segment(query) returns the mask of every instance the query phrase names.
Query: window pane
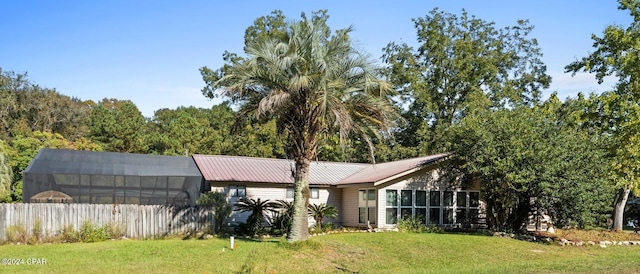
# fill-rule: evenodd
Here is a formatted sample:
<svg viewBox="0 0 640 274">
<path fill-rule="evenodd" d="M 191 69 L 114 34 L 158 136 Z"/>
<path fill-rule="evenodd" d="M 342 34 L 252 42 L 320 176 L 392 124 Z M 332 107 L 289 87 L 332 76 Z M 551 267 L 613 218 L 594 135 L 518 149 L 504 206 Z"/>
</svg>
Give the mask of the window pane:
<svg viewBox="0 0 640 274">
<path fill-rule="evenodd" d="M 412 206 L 412 191 L 410 190 L 402 190 L 401 193 L 401 206 Z"/>
<path fill-rule="evenodd" d="M 242 197 L 246 196 L 246 187 L 244 186 L 237 186 L 237 194 L 236 192 L 237 197 Z"/>
<path fill-rule="evenodd" d="M 410 219 L 412 216 L 412 209 L 410 208 L 401 208 L 401 217 L 403 220 Z"/>
<path fill-rule="evenodd" d="M 459 207 L 466 207 L 466 192 L 457 192 L 457 194 L 456 201 L 457 199 L 456 205 Z"/>
<path fill-rule="evenodd" d="M 396 224 L 397 222 L 397 208 L 387 208 L 386 211 L 386 223 L 389 224 Z"/>
<path fill-rule="evenodd" d="M 444 194 L 444 199 L 443 197 L 444 202 L 444 206 L 453 206 L 453 192 L 451 191 L 445 191 Z"/>
<path fill-rule="evenodd" d="M 440 214 L 440 209 L 438 208 L 431 208 L 429 212 L 429 224 L 435 225 L 439 224 Z"/>
<path fill-rule="evenodd" d="M 479 205 L 479 192 L 469 192 L 470 199 L 469 203 L 470 202 L 469 206 L 472 207 L 478 207 Z"/>
<path fill-rule="evenodd" d="M 438 191 L 430 191 L 430 206 L 440 206 L 440 192 Z"/>
<path fill-rule="evenodd" d="M 462 208 L 458 208 L 456 211 L 456 223 L 468 224 L 467 211 L 467 209 Z"/>
<path fill-rule="evenodd" d="M 426 206 L 427 204 L 426 191 L 416 191 L 416 206 Z"/>
<path fill-rule="evenodd" d="M 359 207 L 365 207 L 366 205 L 366 190 L 359 190 L 359 198 L 358 203 Z"/>
<path fill-rule="evenodd" d="M 449 208 L 442 211 L 444 212 L 443 219 L 443 224 L 452 224 L 453 222 L 453 209 Z"/>
<path fill-rule="evenodd" d="M 318 197 L 319 199 L 319 189 L 317 188 L 313 188 L 309 189 L 311 190 L 311 198 L 317 199 Z"/>
<path fill-rule="evenodd" d="M 294 198 L 294 188 L 287 188 L 286 191 L 286 198 Z"/>
<path fill-rule="evenodd" d="M 359 210 L 359 223 L 366 223 L 366 208 L 360 207 Z"/>
<path fill-rule="evenodd" d="M 237 197 L 237 187 L 235 186 L 229 186 L 229 196 L 232 197 Z"/>
<path fill-rule="evenodd" d="M 369 207 L 368 210 L 368 220 L 370 223 L 371 224 L 375 224 L 376 222 L 376 212 L 375 207 Z"/>
<path fill-rule="evenodd" d="M 369 191 L 368 189 L 368 193 L 367 200 L 372 201 L 376 200 L 375 191 L 374 189 L 370 189 Z"/>
<path fill-rule="evenodd" d="M 397 206 L 397 191 L 395 190 L 387 190 L 386 193 L 386 205 L 389 206 Z"/>
</svg>

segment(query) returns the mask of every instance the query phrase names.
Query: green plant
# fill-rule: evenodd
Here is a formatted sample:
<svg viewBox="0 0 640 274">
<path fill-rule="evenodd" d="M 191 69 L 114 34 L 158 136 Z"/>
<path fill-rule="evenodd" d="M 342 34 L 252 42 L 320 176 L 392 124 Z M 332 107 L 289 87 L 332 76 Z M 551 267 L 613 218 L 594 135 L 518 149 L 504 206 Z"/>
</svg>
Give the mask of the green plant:
<svg viewBox="0 0 640 274">
<path fill-rule="evenodd" d="M 277 200 L 275 203 L 276 211 L 274 216 L 274 220 L 272 223 L 272 234 L 279 235 L 288 234 L 291 225 L 293 213 L 293 202 L 289 201 L 281 200 Z"/>
<path fill-rule="evenodd" d="M 404 218 L 399 221 L 397 225 L 398 229 L 403 232 L 407 232 L 420 233 L 425 232 L 427 229 L 422 218 L 420 217 L 411 217 L 407 218 Z"/>
<path fill-rule="evenodd" d="M 198 199 L 196 203 L 201 206 L 203 206 L 211 208 L 215 217 L 214 218 L 213 232 L 218 233 L 222 230 L 222 226 L 232 211 L 232 207 L 228 202 L 224 193 L 218 192 L 209 192 L 204 194 Z"/>
<path fill-rule="evenodd" d="M 73 225 L 65 225 L 61 230 L 59 233 L 59 238 L 61 242 L 66 243 L 72 243 L 79 242 L 78 234 L 75 230 Z"/>
<path fill-rule="evenodd" d="M 32 244 L 37 243 L 41 241 L 43 236 L 42 222 L 40 219 L 36 219 L 38 220 L 35 220 L 32 230 L 32 235 L 29 240 L 29 243 Z"/>
<path fill-rule="evenodd" d="M 338 215 L 338 211 L 336 207 L 331 206 L 327 206 L 324 202 L 320 204 L 310 204 L 308 207 L 308 213 L 310 217 L 313 217 L 316 223 L 316 226 L 322 230 L 324 218 L 331 218 L 335 219 Z"/>
<path fill-rule="evenodd" d="M 119 239 L 125 236 L 125 230 L 122 224 L 118 224 L 113 222 L 111 222 L 104 226 L 104 227 L 106 238 L 111 239 Z"/>
<path fill-rule="evenodd" d="M 7 240 L 12 243 L 21 243 L 26 244 L 28 241 L 30 237 L 25 225 L 21 223 L 17 223 L 19 224 L 12 225 L 7 228 L 6 233 Z"/>
<path fill-rule="evenodd" d="M 109 238 L 108 237 L 105 227 L 98 227 L 94 225 L 91 221 L 87 220 L 83 222 L 83 223 L 78 232 L 78 237 L 79 241 L 84 242 L 94 242 L 103 241 Z"/>
<path fill-rule="evenodd" d="M 253 236 L 262 234 L 264 230 L 263 221 L 265 220 L 266 214 L 270 212 L 275 213 L 277 212 L 277 204 L 268 200 L 262 201 L 260 198 L 256 199 L 243 197 L 234 205 L 235 209 L 241 212 L 252 212 L 247 219 L 246 226 L 241 226 L 247 230 Z"/>
</svg>

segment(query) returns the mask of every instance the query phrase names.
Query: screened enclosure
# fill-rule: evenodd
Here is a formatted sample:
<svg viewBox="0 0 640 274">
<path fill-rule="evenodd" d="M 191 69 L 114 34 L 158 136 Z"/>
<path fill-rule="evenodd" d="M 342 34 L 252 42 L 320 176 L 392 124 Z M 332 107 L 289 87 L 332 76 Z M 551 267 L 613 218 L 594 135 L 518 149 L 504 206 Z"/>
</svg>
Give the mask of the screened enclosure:
<svg viewBox="0 0 640 274">
<path fill-rule="evenodd" d="M 122 204 L 194 205 L 204 187 L 204 180 L 192 157 L 150 155 L 108 152 L 76 151 L 72 150 L 42 149 L 36 156 L 25 171 L 23 182 L 23 201 L 30 201 L 33 196 L 46 191 L 58 191 L 68 195 L 72 198 L 74 203 Z"/>
</svg>

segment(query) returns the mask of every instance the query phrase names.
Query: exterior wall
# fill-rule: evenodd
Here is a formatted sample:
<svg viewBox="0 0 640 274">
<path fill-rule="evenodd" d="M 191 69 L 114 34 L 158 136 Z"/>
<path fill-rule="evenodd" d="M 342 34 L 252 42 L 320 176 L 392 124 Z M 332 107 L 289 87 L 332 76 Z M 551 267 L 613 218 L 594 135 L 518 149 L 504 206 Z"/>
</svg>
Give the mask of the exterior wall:
<svg viewBox="0 0 640 274">
<path fill-rule="evenodd" d="M 342 226 L 355 227 L 359 226 L 358 203 L 358 192 L 359 188 L 355 187 L 350 187 L 348 188 L 342 188 L 342 201 L 341 206 L 339 209 L 339 213 L 342 217 Z"/>
<path fill-rule="evenodd" d="M 459 192 L 479 192 L 481 184 L 477 183 L 464 190 L 457 188 L 453 188 L 439 176 L 439 171 L 434 167 L 401 177 L 378 186 L 366 185 L 351 186 L 339 188 L 335 187 L 319 187 L 319 198 L 310 198 L 309 203 L 314 204 L 325 203 L 338 209 L 338 220 L 326 219 L 325 222 L 331 222 L 338 226 L 357 227 L 367 227 L 368 223 L 359 223 L 360 190 L 367 189 L 375 189 L 375 218 L 375 222 L 371 222 L 371 227 L 387 229 L 397 227 L 392 223 L 387 223 L 387 190 L 398 190 L 397 207 L 397 219 L 400 219 L 401 209 L 400 202 L 401 190 L 412 190 L 412 198 L 415 203 L 416 190 L 427 191 L 427 204 L 429 200 L 430 191 L 453 191 L 453 206 L 441 206 L 440 218 L 442 222 L 445 208 L 453 210 L 454 217 L 458 208 L 456 199 Z M 216 182 L 211 186 L 211 191 L 224 192 L 229 195 L 229 186 L 244 186 L 246 190 L 246 197 L 273 201 L 280 200 L 293 201 L 293 198 L 286 198 L 287 188 L 292 188 L 292 185 L 282 184 L 254 183 L 240 183 L 232 182 L 222 183 Z M 250 213 L 234 211 L 229 220 L 230 224 L 235 224 L 245 222 Z M 480 193 L 478 210 L 480 216 L 484 216 L 484 204 Z M 229 204 L 235 204 L 239 198 L 228 196 Z M 428 216 L 430 207 L 428 204 L 424 207 Z M 466 206 L 467 212 L 477 209 Z M 417 207 L 412 207 L 414 215 L 418 211 Z M 309 224 L 313 225 L 314 221 L 310 217 Z M 468 206 L 470 198 L 466 197 Z M 445 225 L 460 225 L 455 223 Z M 455 217 L 457 223 L 459 218 Z"/>
<path fill-rule="evenodd" d="M 293 201 L 293 198 L 286 198 L 287 188 L 293 188 L 293 185 L 283 184 L 251 183 L 238 183 L 234 182 L 222 183 L 217 182 L 212 184 L 211 189 L 212 192 L 223 192 L 228 194 L 227 199 L 231 205 L 236 204 L 241 197 L 231 197 L 229 191 L 229 186 L 244 186 L 246 190 L 246 194 L 245 197 L 256 199 L 275 201 L 278 200 Z M 318 198 L 309 198 L 309 204 L 319 204 L 323 203 L 340 209 L 340 203 L 342 200 L 341 190 L 335 187 L 318 187 Z M 230 224 L 235 224 L 245 222 L 251 212 L 244 212 L 234 211 L 229 219 Z M 337 220 L 327 218 L 324 222 L 331 222 L 337 225 L 341 225 L 340 212 Z M 308 224 L 312 225 L 316 222 L 311 217 Z"/>
<path fill-rule="evenodd" d="M 459 219 L 456 215 L 456 210 L 460 208 L 468 211 L 478 209 L 480 214 L 477 216 L 483 216 L 484 208 L 481 195 L 479 182 L 465 189 L 458 187 L 451 187 L 446 181 L 441 178 L 440 173 L 438 169 L 427 169 L 419 172 L 378 186 L 377 191 L 378 204 L 377 211 L 377 228 L 395 228 L 397 224 L 387 223 L 387 208 L 397 208 L 397 220 L 401 219 L 401 205 L 400 196 L 401 190 L 412 190 L 412 201 L 413 205 L 411 207 L 413 214 L 417 214 L 418 209 L 415 205 L 416 197 L 416 190 L 426 191 L 426 206 L 420 208 L 425 210 L 427 215 L 429 215 L 430 205 L 430 191 L 449 191 L 453 192 L 452 200 L 453 206 L 440 206 L 441 210 L 448 209 L 452 210 L 455 222 L 447 225 L 459 225 Z M 396 206 L 387 206 L 387 190 L 398 190 Z M 476 207 L 469 207 L 469 192 L 479 192 L 479 205 Z M 457 196 L 460 194 L 467 195 L 465 199 L 467 206 L 457 207 Z M 442 225 L 444 211 L 440 211 L 440 221 L 437 225 Z M 440 195 L 441 203 L 444 198 Z"/>
</svg>

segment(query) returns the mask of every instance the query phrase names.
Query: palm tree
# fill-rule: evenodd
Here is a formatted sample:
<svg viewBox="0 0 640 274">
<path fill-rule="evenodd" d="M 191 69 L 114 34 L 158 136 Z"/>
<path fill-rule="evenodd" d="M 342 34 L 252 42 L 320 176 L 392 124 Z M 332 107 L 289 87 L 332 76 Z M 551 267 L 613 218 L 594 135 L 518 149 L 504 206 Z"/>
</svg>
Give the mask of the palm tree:
<svg viewBox="0 0 640 274">
<path fill-rule="evenodd" d="M 211 209 L 215 217 L 213 231 L 215 233 L 219 233 L 226 218 L 231 214 L 232 210 L 231 206 L 228 202 L 226 198 L 226 194 L 219 192 L 209 192 L 202 195 L 196 202 L 197 205 L 203 206 Z"/>
<path fill-rule="evenodd" d="M 393 91 L 389 83 L 377 78 L 373 63 L 369 56 L 353 48 L 349 35 L 351 27 L 337 31 L 333 35 L 326 23 L 328 16 L 325 11 L 318 11 L 308 20 L 303 13 L 301 21 L 287 22 L 285 35 L 275 35 L 245 45 L 246 58 L 227 58 L 230 62 L 220 72 L 219 78 L 210 84 L 211 88 L 221 90 L 222 94 L 242 104 L 239 112 L 242 116 L 253 112 L 259 117 L 275 119 L 280 133 L 287 137 L 287 155 L 293 159 L 296 169 L 291 171 L 294 178 L 294 207 L 291 231 L 288 235 L 288 241 L 296 241 L 308 238 L 308 226 L 307 211 L 309 195 L 309 166 L 316 155 L 319 144 L 325 136 L 338 132 L 343 143 L 351 133 L 359 134 L 369 145 L 373 156 L 371 136 L 376 136 L 382 130 L 387 130 L 399 116 L 389 97 Z"/>
<path fill-rule="evenodd" d="M 243 197 L 234 205 L 234 210 L 242 212 L 252 212 L 247 219 L 247 224 L 251 233 L 254 235 L 260 234 L 263 230 L 263 222 L 265 218 L 268 213 L 273 213 L 277 212 L 277 204 L 268 200 L 262 201 L 260 198 L 256 199 L 251 198 Z"/>
<path fill-rule="evenodd" d="M 331 206 L 327 206 L 324 202 L 320 204 L 313 204 L 309 205 L 308 209 L 309 213 L 309 216 L 313 217 L 316 222 L 316 229 L 323 229 L 323 222 L 324 218 L 331 218 L 335 219 L 338 215 L 338 211 L 336 207 Z"/>
<path fill-rule="evenodd" d="M 289 231 L 293 216 L 293 202 L 284 200 L 276 200 L 276 207 L 278 211 L 274 219 L 274 223 L 273 227 L 280 232 L 288 234 L 291 232 Z"/>
</svg>

